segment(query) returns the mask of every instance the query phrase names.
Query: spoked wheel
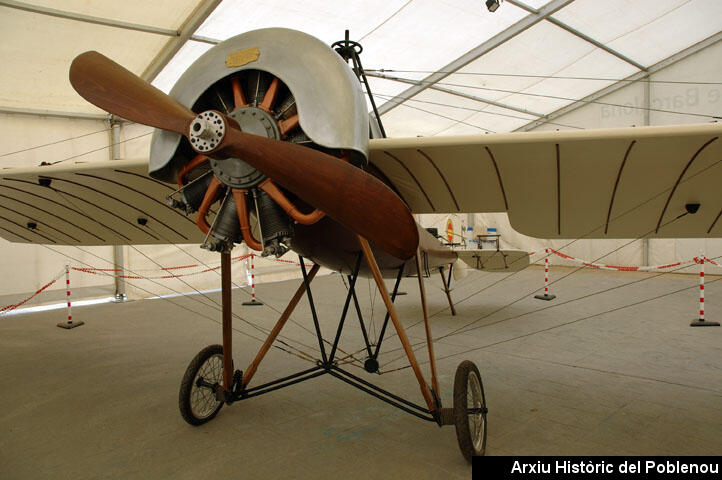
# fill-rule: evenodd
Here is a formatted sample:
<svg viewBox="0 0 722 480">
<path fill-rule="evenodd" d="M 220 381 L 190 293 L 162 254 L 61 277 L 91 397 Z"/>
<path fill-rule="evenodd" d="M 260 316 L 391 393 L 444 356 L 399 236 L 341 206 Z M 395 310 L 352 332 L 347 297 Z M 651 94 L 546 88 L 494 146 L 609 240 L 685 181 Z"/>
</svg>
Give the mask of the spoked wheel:
<svg viewBox="0 0 722 480">
<path fill-rule="evenodd" d="M 223 349 L 221 345 L 210 345 L 199 352 L 190 363 L 183 377 L 179 394 L 179 405 L 181 414 L 186 422 L 192 425 L 201 425 L 214 418 L 224 403 L 216 399 L 214 388 L 216 384 L 223 385 Z"/>
<path fill-rule="evenodd" d="M 471 461 L 472 457 L 484 455 L 485 451 L 487 429 L 486 424 L 487 411 L 482 380 L 476 365 L 472 361 L 464 360 L 458 367 L 455 374 L 453 400 L 454 406 L 454 419 L 458 443 L 463 456 L 467 461 Z"/>
</svg>

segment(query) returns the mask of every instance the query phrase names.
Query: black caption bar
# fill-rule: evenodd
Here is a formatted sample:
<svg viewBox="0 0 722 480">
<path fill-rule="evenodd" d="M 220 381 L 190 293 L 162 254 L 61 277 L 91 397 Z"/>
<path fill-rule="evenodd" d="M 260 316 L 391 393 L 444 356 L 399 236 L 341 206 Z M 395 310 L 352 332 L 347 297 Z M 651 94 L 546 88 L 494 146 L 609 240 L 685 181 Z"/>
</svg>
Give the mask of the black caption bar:
<svg viewBox="0 0 722 480">
<path fill-rule="evenodd" d="M 538 478 L 558 479 L 563 478 L 609 478 L 621 476 L 635 479 L 670 478 L 697 479 L 719 478 L 721 461 L 720 457 L 663 457 L 659 456 L 641 457 L 473 457 L 472 467 L 474 476 L 493 474 L 493 478 L 515 479 Z"/>
</svg>

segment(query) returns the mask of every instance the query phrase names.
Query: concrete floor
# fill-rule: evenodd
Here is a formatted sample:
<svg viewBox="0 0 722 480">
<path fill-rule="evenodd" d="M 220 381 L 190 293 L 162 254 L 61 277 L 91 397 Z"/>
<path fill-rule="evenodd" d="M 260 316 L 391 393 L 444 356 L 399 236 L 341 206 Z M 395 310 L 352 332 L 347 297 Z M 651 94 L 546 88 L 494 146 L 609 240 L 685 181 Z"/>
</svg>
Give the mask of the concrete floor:
<svg viewBox="0 0 722 480">
<path fill-rule="evenodd" d="M 200 303 L 219 300 L 219 293 L 206 299 L 199 296 L 129 302 L 74 309 L 74 318 L 87 324 L 70 331 L 54 326 L 65 316 L 62 310 L 0 318 L 0 478 L 209 478 L 218 474 L 244 478 L 468 478 L 471 469 L 458 452 L 454 427 L 439 428 L 400 411 L 327 376 L 223 408 L 217 418 L 202 427 L 191 427 L 182 420 L 177 405 L 179 382 L 190 359 L 205 345 L 220 342 L 219 312 Z M 543 270 L 534 266 L 503 281 L 504 275 L 475 272 L 453 285 L 459 315 L 449 316 L 438 275 L 425 279 L 434 336 L 440 336 L 522 298 L 473 325 L 482 327 L 435 343 L 443 401 L 449 406 L 455 368 L 464 357 L 476 362 L 482 374 L 489 408 L 487 455 L 718 455 L 722 450 L 722 328 L 689 328 L 697 307 L 697 291 L 693 288 L 646 303 L 581 320 L 591 315 L 696 285 L 694 276 L 580 271 L 551 287 L 558 298 L 550 303 L 532 299 L 543 280 Z M 332 337 L 346 290 L 338 274 L 315 279 L 313 291 L 325 336 Z M 349 370 L 420 403 L 420 392 L 410 369 L 375 376 L 349 365 Z M 256 376 L 259 382 L 307 367 L 308 363 L 274 348 Z M 402 289 L 410 293 L 396 302 L 406 326 L 421 320 L 416 278 L 402 281 Z M 257 285 L 257 296 L 281 310 L 299 281 Z M 234 291 L 237 314 L 267 328 L 278 315 L 268 307 L 240 307 L 248 294 Z M 372 315 L 377 333 L 382 317 L 382 301 L 371 293 L 369 280 L 361 279 L 358 288 L 367 321 Z M 709 275 L 706 289 L 708 320 L 722 320 L 722 282 Z M 242 333 L 234 334 L 236 364 L 244 368 L 260 344 Z M 356 317 L 352 316 L 341 347 L 350 353 L 362 344 Z M 396 338 L 385 344 L 382 371 L 401 366 Z M 287 337 L 313 347 L 316 340 L 296 323 L 287 325 Z M 307 328 L 312 328 L 307 301 L 302 301 L 293 319 Z M 638 280 L 642 282 L 562 305 L 573 298 Z M 234 321 L 238 330 L 262 336 L 239 319 Z M 409 331 L 414 342 L 424 338 L 420 324 Z M 555 267 L 552 280 L 573 270 Z M 477 350 L 449 358 L 443 357 L 473 348 Z"/>
</svg>

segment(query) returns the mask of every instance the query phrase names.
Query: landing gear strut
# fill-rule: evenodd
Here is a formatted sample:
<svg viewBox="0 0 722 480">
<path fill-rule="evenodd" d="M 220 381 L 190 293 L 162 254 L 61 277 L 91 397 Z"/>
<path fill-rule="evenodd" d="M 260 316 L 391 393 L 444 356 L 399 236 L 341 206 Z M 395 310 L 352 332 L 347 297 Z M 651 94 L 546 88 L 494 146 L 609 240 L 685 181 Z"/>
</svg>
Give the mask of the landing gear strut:
<svg viewBox="0 0 722 480">
<path fill-rule="evenodd" d="M 223 405 L 247 399 L 326 374 L 338 379 L 412 415 L 439 425 L 455 425 L 459 445 L 465 458 L 470 461 L 473 456 L 483 455 L 485 451 L 487 410 L 481 376 L 476 366 L 471 361 L 464 361 L 458 367 L 454 383 L 453 408 L 442 408 L 440 398 L 422 277 L 418 276 L 422 302 L 431 370 L 431 385 L 426 383 L 408 338 L 393 306 L 392 297 L 387 291 L 369 244 L 365 239 L 358 237 L 361 247 L 353 274 L 343 313 L 330 352 L 327 354 L 309 286 L 320 268 L 316 264 L 307 273 L 303 257 L 298 258 L 304 279 L 254 359 L 244 372 L 234 371 L 232 355 L 232 315 L 231 310 L 230 253 L 223 252 L 221 265 L 223 318 L 223 345 L 211 345 L 199 352 L 189 365 L 183 378 L 179 395 L 179 404 L 182 416 L 191 425 L 202 425 L 215 417 Z M 354 296 L 354 286 L 363 256 L 366 260 L 376 282 L 394 327 L 419 384 L 425 405 L 419 405 L 400 397 L 342 369 L 336 355 L 350 301 Z M 248 387 L 258 367 L 298 303 L 305 294 L 309 300 L 322 360 L 309 369 L 254 387 Z M 372 356 L 366 360 L 365 370 L 374 372 L 378 370 L 378 360 Z M 420 272 L 420 262 L 417 254 L 416 265 Z"/>
</svg>

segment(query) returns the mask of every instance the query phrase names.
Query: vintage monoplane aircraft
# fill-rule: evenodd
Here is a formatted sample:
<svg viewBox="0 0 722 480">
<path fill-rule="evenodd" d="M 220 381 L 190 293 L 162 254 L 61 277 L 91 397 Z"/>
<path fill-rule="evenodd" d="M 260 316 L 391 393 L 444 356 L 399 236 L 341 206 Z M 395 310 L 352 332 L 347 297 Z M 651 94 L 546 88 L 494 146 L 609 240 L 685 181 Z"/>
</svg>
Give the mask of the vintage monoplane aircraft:
<svg viewBox="0 0 722 480">
<path fill-rule="evenodd" d="M 2 171 L 0 180 L 3 201 L 0 234 L 11 241 L 79 245 L 198 243 L 222 256 L 223 345 L 206 346 L 191 362 L 180 385 L 180 410 L 185 421 L 198 426 L 215 417 L 221 407 L 328 373 L 420 418 L 442 425 L 455 425 L 460 449 L 467 459 L 485 452 L 487 411 L 481 376 L 473 362 L 463 361 L 456 370 L 452 407 L 442 407 L 422 276 L 437 268 L 448 287 L 443 268 L 460 258 L 478 270 L 511 271 L 528 266 L 527 252 L 486 250 L 452 251 L 415 223 L 413 213 L 506 212 L 514 229 L 539 238 L 722 237 L 722 195 L 719 190 L 722 124 L 402 139 L 371 138 L 378 126 L 375 116 L 369 117 L 359 78 L 363 79 L 358 44 L 343 40 L 331 48 L 307 34 L 285 29 L 265 29 L 238 35 L 210 49 L 185 72 L 168 96 L 96 51 L 77 56 L 70 69 L 71 84 L 86 100 L 122 118 L 155 127 L 149 161 L 118 161 Z M 289 248 L 315 264 L 308 272 L 301 260 L 303 281 L 250 365 L 244 371 L 233 369 L 230 252 L 240 241 L 266 255 L 283 255 Z M 342 369 L 336 359 L 337 348 L 357 277 L 372 276 L 420 386 L 423 406 L 404 399 Z M 255 387 L 250 384 L 259 366 L 304 293 L 309 296 L 322 360 L 315 367 Z M 310 285 L 321 265 L 350 276 L 350 287 L 330 352 L 326 352 L 313 305 Z M 431 382 L 426 381 L 392 302 L 402 275 L 417 275 L 430 358 Z M 378 354 L 365 336 L 367 372 L 378 372 Z M 388 292 L 383 278 L 396 277 L 393 295 Z M 57 201 L 57 193 L 72 200 L 69 204 Z"/>
</svg>

